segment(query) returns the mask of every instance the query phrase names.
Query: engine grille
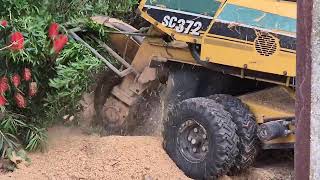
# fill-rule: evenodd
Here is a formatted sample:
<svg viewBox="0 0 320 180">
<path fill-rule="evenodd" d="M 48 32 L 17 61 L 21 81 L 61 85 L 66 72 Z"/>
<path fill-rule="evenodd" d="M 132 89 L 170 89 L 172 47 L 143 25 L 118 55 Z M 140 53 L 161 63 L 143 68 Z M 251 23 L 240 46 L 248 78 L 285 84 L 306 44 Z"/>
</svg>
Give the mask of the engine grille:
<svg viewBox="0 0 320 180">
<path fill-rule="evenodd" d="M 276 38 L 269 34 L 261 34 L 256 38 L 255 43 L 255 48 L 258 53 L 263 56 L 270 56 L 274 54 L 276 52 L 277 48 L 277 43 Z"/>
</svg>

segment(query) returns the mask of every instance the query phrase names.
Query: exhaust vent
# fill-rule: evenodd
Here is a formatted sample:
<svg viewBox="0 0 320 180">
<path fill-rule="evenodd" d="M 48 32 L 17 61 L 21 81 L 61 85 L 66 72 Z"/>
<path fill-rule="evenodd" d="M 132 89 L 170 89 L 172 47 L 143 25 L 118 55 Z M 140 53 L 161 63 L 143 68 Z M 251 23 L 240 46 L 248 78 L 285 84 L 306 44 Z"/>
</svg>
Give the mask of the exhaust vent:
<svg viewBox="0 0 320 180">
<path fill-rule="evenodd" d="M 255 48 L 258 53 L 263 56 L 270 56 L 274 54 L 276 52 L 278 43 L 275 37 L 269 34 L 262 34 L 258 35 L 255 41 Z"/>
</svg>

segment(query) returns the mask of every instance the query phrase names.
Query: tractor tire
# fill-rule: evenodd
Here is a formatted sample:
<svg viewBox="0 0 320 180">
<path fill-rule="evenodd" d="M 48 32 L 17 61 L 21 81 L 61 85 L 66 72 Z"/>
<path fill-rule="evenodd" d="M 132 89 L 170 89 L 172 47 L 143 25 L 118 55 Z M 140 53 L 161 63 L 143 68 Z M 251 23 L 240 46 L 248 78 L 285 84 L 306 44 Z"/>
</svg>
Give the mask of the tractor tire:
<svg viewBox="0 0 320 180">
<path fill-rule="evenodd" d="M 238 146 L 239 138 L 236 133 L 236 126 L 232 121 L 232 117 L 221 105 L 210 99 L 204 98 L 191 98 L 183 101 L 169 111 L 168 117 L 168 121 L 164 123 L 164 133 L 163 131 L 164 140 L 163 144 L 166 151 L 171 158 L 184 173 L 191 178 L 198 179 L 216 178 L 227 173 L 234 163 L 235 159 L 238 154 Z"/>
<path fill-rule="evenodd" d="M 254 116 L 250 111 L 247 105 L 246 105 L 239 99 L 230 95 L 218 94 L 217 95 L 213 95 L 209 97 L 211 99 L 224 106 L 224 109 L 229 112 L 232 116 L 232 120 L 237 126 L 237 130 L 236 132 L 240 139 L 238 146 L 239 150 L 239 154 L 236 158 L 235 164 L 230 170 L 229 175 L 234 175 L 238 174 L 242 171 L 248 169 L 254 162 L 259 150 L 259 141 L 257 135 L 257 128 L 258 126 L 255 120 Z"/>
</svg>

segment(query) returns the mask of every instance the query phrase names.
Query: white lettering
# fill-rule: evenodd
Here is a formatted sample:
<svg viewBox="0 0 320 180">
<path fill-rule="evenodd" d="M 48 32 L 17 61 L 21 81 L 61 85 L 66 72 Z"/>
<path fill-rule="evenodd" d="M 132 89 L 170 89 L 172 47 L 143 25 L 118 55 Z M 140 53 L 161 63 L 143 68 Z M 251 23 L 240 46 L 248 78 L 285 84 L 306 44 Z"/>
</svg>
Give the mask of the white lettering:
<svg viewBox="0 0 320 180">
<path fill-rule="evenodd" d="M 166 15 L 163 19 L 162 24 L 163 25 L 170 28 L 175 29 L 176 32 L 180 33 L 189 34 L 193 35 L 198 36 L 200 35 L 200 31 L 203 25 L 202 24 L 200 21 L 196 21 L 196 22 L 192 20 L 178 19 L 177 17 L 173 16 Z"/>
<path fill-rule="evenodd" d="M 169 25 L 169 21 L 171 17 L 167 15 L 167 16 L 164 17 L 162 24 L 167 27 Z"/>
</svg>

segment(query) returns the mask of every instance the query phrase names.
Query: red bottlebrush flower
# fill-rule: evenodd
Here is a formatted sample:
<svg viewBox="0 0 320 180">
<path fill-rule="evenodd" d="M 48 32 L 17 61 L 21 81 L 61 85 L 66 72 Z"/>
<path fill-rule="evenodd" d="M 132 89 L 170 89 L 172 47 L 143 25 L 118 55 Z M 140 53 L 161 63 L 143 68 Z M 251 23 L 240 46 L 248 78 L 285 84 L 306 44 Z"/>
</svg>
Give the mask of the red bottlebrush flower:
<svg viewBox="0 0 320 180">
<path fill-rule="evenodd" d="M 0 82 L 4 82 L 8 83 L 8 78 L 4 76 L 4 78 L 3 76 L 0 80 Z"/>
<path fill-rule="evenodd" d="M 9 88 L 8 81 L 7 77 L 2 77 L 0 80 L 0 95 L 4 94 Z"/>
<path fill-rule="evenodd" d="M 29 85 L 29 95 L 30 97 L 34 97 L 37 93 L 38 89 L 37 88 L 37 83 L 35 82 L 31 82 Z"/>
<path fill-rule="evenodd" d="M 6 106 L 4 105 L 8 102 L 7 101 L 3 95 L 0 95 L 0 108 L 2 106 Z"/>
<path fill-rule="evenodd" d="M 6 20 L 2 20 L 0 23 L 1 26 L 6 27 L 8 26 L 8 22 Z"/>
<path fill-rule="evenodd" d="M 53 40 L 58 36 L 59 32 L 59 24 L 55 23 L 52 23 L 50 26 L 48 32 L 49 30 L 49 38 Z"/>
<path fill-rule="evenodd" d="M 24 47 L 24 38 L 21 32 L 15 32 L 11 34 L 10 39 L 10 43 L 12 44 L 10 49 L 16 51 L 22 50 Z"/>
<path fill-rule="evenodd" d="M 32 74 L 31 76 L 31 70 L 28 68 L 24 68 L 23 73 L 23 79 L 26 81 L 30 81 L 32 77 L 31 78 Z"/>
<path fill-rule="evenodd" d="M 17 92 L 14 96 L 15 101 L 18 107 L 21 108 L 26 108 L 27 104 L 27 103 L 25 99 L 22 94 L 18 93 Z"/>
<path fill-rule="evenodd" d="M 19 86 L 21 82 L 21 78 L 18 74 L 14 74 L 11 79 L 12 82 L 15 87 L 18 87 Z"/>
<path fill-rule="evenodd" d="M 53 44 L 53 49 L 55 53 L 59 53 L 63 48 L 68 41 L 68 37 L 65 35 L 58 35 L 54 41 Z"/>
</svg>

